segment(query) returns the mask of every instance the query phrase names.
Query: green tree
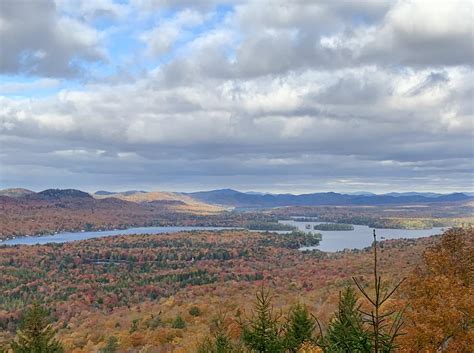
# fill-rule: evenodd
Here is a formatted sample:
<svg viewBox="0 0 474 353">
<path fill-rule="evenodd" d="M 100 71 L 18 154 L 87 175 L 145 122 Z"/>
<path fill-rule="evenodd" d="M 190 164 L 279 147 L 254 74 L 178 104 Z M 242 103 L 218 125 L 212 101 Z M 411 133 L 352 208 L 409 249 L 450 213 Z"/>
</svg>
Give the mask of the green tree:
<svg viewBox="0 0 474 353">
<path fill-rule="evenodd" d="M 284 340 L 281 336 L 282 331 L 282 327 L 279 321 L 281 316 L 274 313 L 271 296 L 269 291 L 263 288 L 256 293 L 256 301 L 252 317 L 246 322 L 241 322 L 242 332 L 242 340 L 243 342 L 251 352 L 268 353 L 273 353 L 284 352 Z"/>
<path fill-rule="evenodd" d="M 196 317 L 201 315 L 202 313 L 198 306 L 192 306 L 189 310 L 189 314 Z"/>
<path fill-rule="evenodd" d="M 373 243 L 374 262 L 373 273 L 374 279 L 373 283 L 374 291 L 372 297 L 367 291 L 358 279 L 353 276 L 353 281 L 368 303 L 370 307 L 370 312 L 359 310 L 363 315 L 365 321 L 367 322 L 371 329 L 372 344 L 374 353 L 389 353 L 394 351 L 396 347 L 395 342 L 396 338 L 401 335 L 400 330 L 403 325 L 403 312 L 391 311 L 384 311 L 383 306 L 392 296 L 404 280 L 401 281 L 390 290 L 383 284 L 381 277 L 378 273 L 377 242 L 376 234 L 374 228 L 373 235 L 374 240 Z M 388 324 L 391 320 L 391 325 Z"/>
<path fill-rule="evenodd" d="M 290 352 L 297 352 L 302 343 L 306 341 L 311 342 L 314 337 L 314 332 L 316 325 L 315 319 L 313 319 L 308 311 L 306 305 L 298 304 L 291 308 L 288 317 L 288 321 L 285 338 L 285 344 L 287 348 Z"/>
<path fill-rule="evenodd" d="M 116 353 L 118 350 L 118 339 L 114 336 L 112 336 L 108 338 L 108 340 L 106 346 L 105 346 L 98 351 L 101 353 Z"/>
<path fill-rule="evenodd" d="M 359 310 L 358 300 L 352 287 L 347 287 L 340 295 L 338 309 L 329 326 L 323 341 L 323 345 L 326 352 L 343 353 L 372 352 L 371 336 L 364 328 L 362 316 Z"/>
<path fill-rule="evenodd" d="M 12 353 L 63 353 L 64 349 L 60 341 L 55 338 L 55 331 L 47 319 L 47 311 L 35 302 L 26 312 L 21 323 L 15 340 L 11 344 Z"/>
<path fill-rule="evenodd" d="M 212 333 L 210 337 L 208 337 L 198 346 L 197 353 L 229 353 L 234 352 L 236 353 L 241 351 L 237 344 L 234 344 L 228 334 L 228 327 L 225 322 L 226 322 L 225 315 L 219 313 L 217 317 L 212 321 L 211 330 Z"/>
<path fill-rule="evenodd" d="M 132 333 L 138 331 L 139 326 L 137 325 L 139 325 L 139 321 L 138 319 L 134 319 L 131 324 L 130 328 L 129 333 Z"/>
<path fill-rule="evenodd" d="M 172 324 L 172 328 L 179 329 L 184 329 L 186 326 L 186 324 L 182 317 L 179 315 L 177 315 L 174 320 Z"/>
</svg>

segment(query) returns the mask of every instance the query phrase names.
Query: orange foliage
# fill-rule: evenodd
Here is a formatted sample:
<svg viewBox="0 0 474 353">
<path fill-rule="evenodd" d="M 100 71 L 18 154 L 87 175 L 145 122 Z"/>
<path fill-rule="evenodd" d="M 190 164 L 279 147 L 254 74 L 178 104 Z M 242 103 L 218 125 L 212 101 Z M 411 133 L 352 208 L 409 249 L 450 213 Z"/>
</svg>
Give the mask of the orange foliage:
<svg viewBox="0 0 474 353">
<path fill-rule="evenodd" d="M 408 308 L 405 315 L 406 319 L 406 334 L 401 340 L 401 352 L 471 352 L 474 345 L 474 331 L 473 327 L 474 317 L 474 229 L 469 229 L 454 229 L 446 232 L 439 244 L 427 250 L 423 257 L 423 264 L 416 269 L 409 278 L 404 288 Z"/>
</svg>

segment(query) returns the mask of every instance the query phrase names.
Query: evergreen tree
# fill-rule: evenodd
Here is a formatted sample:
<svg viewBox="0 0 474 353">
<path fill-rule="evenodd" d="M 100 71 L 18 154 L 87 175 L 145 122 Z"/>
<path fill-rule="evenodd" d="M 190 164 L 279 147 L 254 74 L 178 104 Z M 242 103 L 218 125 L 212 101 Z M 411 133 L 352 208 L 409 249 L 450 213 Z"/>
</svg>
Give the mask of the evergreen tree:
<svg viewBox="0 0 474 353">
<path fill-rule="evenodd" d="M 63 353 L 64 349 L 60 341 L 54 338 L 55 332 L 50 324 L 47 320 L 47 312 L 39 304 L 35 302 L 30 309 L 27 310 L 17 332 L 17 338 L 11 344 L 12 353 Z"/>
<path fill-rule="evenodd" d="M 115 336 L 111 336 L 108 340 L 106 346 L 100 349 L 99 352 L 100 353 L 116 353 L 118 350 L 118 340 Z"/>
<path fill-rule="evenodd" d="M 370 306 L 370 312 L 359 310 L 364 316 L 364 319 L 372 329 L 371 335 L 373 348 L 374 353 L 389 353 L 394 351 L 396 347 L 395 342 L 396 338 L 401 335 L 400 330 L 404 324 L 403 317 L 403 311 L 383 311 L 383 306 L 386 301 L 389 300 L 404 280 L 402 280 L 390 290 L 383 285 L 381 277 L 378 273 L 377 242 L 376 234 L 374 229 L 373 233 L 374 273 L 373 271 L 374 279 L 373 283 L 374 291 L 372 297 L 367 291 L 356 277 L 352 277 L 357 287 L 367 301 Z M 388 324 L 391 320 L 391 325 Z"/>
<path fill-rule="evenodd" d="M 179 329 L 184 329 L 186 326 L 186 324 L 182 317 L 179 315 L 177 315 L 174 320 L 172 324 L 172 328 Z"/>
<path fill-rule="evenodd" d="M 192 306 L 189 310 L 189 314 L 196 317 L 201 315 L 202 313 L 198 306 Z"/>
<path fill-rule="evenodd" d="M 222 353 L 241 352 L 241 350 L 232 343 L 228 337 L 223 336 L 219 336 L 213 339 L 208 337 L 198 346 L 197 353 Z"/>
<path fill-rule="evenodd" d="M 285 344 L 287 348 L 290 352 L 297 352 L 302 343 L 306 341 L 309 342 L 313 340 L 314 331 L 316 326 L 315 320 L 311 318 L 306 306 L 298 304 L 291 309 L 289 313 L 287 330 L 286 331 Z"/>
<path fill-rule="evenodd" d="M 213 321 L 211 326 L 212 336 L 205 339 L 198 347 L 197 353 L 229 353 L 233 352 L 237 353 L 242 351 L 239 346 L 232 341 L 228 334 L 228 327 L 225 322 L 226 322 L 225 315 L 219 313 L 217 317 Z"/>
<path fill-rule="evenodd" d="M 262 288 L 256 295 L 256 300 L 253 315 L 246 323 L 241 323 L 242 327 L 242 338 L 243 342 L 251 352 L 268 353 L 275 353 L 284 352 L 284 341 L 281 336 L 282 328 L 279 322 L 280 315 L 274 314 L 270 293 Z"/>
<path fill-rule="evenodd" d="M 368 352 L 372 352 L 371 338 L 369 333 L 364 330 L 362 316 L 359 311 L 359 307 L 353 287 L 347 287 L 340 295 L 338 309 L 328 328 L 323 341 L 326 352 L 343 353 Z"/>
</svg>

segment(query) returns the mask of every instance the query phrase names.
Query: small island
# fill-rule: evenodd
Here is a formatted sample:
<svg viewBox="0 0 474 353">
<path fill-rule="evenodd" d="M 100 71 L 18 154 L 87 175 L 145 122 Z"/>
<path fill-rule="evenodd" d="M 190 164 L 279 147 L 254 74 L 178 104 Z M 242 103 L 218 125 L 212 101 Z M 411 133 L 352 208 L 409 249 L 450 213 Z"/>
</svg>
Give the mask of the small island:
<svg viewBox="0 0 474 353">
<path fill-rule="evenodd" d="M 295 222 L 318 222 L 319 220 L 318 218 L 312 217 L 297 217 L 297 218 L 290 219 Z"/>
<path fill-rule="evenodd" d="M 313 229 L 315 230 L 324 231 L 350 231 L 354 230 L 354 229 L 353 225 L 348 224 L 330 223 L 322 223 L 320 224 L 314 225 Z"/>
</svg>

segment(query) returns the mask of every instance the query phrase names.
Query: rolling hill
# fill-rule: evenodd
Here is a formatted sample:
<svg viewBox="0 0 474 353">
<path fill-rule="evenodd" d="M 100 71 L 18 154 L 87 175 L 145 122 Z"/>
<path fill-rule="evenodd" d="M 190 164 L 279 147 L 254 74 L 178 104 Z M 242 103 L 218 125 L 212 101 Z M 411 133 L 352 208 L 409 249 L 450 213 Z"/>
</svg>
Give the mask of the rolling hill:
<svg viewBox="0 0 474 353">
<path fill-rule="evenodd" d="M 137 191 L 130 191 L 115 193 L 111 193 L 103 194 L 106 192 L 102 191 L 98 194 L 96 192 L 93 196 L 97 199 L 116 198 L 122 200 L 138 203 L 151 203 L 157 205 L 167 205 L 174 208 L 177 211 L 199 213 L 213 213 L 223 211 L 222 207 L 209 204 L 204 201 L 195 199 L 189 196 L 183 194 L 170 192 L 161 192 L 155 191 L 151 192 Z"/>
<path fill-rule="evenodd" d="M 88 193 L 73 189 L 48 189 L 37 193 L 31 192 L 0 192 L 0 240 L 15 236 L 47 234 L 64 231 L 99 230 L 118 228 L 126 228 L 136 226 L 186 224 L 186 220 L 193 219 L 219 213 L 222 209 L 218 206 L 208 205 L 185 196 L 168 193 L 149 193 L 145 196 L 141 194 L 137 196 L 130 195 L 104 196 L 94 197 Z"/>
<path fill-rule="evenodd" d="M 4 196 L 16 198 L 17 197 L 23 197 L 23 196 L 35 194 L 36 193 L 32 191 L 27 189 L 21 188 L 8 188 L 10 189 L 6 189 L 0 190 L 0 196 Z"/>
</svg>

